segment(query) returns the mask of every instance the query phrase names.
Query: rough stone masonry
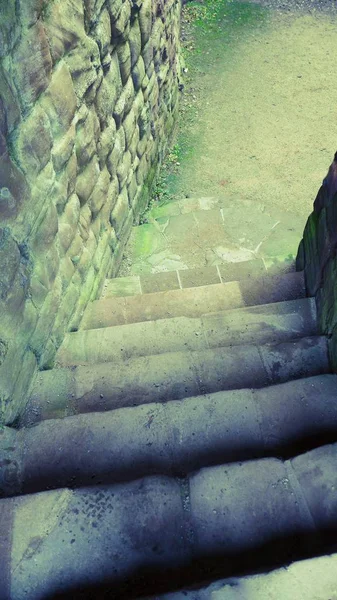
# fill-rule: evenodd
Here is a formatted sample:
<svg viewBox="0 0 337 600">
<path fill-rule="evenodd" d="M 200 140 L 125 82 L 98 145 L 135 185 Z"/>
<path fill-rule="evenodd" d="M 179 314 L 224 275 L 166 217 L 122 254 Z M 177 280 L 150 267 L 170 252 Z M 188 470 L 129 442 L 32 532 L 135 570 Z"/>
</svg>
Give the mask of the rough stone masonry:
<svg viewBox="0 0 337 600">
<path fill-rule="evenodd" d="M 0 4 L 0 401 L 0 423 L 15 423 L 35 370 L 48 368 L 66 331 L 77 328 L 86 304 L 98 295 L 106 275 L 116 273 L 132 224 L 146 204 L 149 190 L 174 126 L 178 100 L 180 0 L 9 0 Z"/>
</svg>

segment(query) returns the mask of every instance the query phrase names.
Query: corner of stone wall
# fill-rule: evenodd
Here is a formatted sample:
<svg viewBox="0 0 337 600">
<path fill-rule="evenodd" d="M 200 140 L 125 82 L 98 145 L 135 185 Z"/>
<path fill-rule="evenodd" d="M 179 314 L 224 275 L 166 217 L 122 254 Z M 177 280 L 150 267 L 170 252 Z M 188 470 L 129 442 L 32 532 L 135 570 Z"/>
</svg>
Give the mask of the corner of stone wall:
<svg viewBox="0 0 337 600">
<path fill-rule="evenodd" d="M 336 256 L 337 240 L 337 152 L 315 200 L 313 210 L 308 219 L 298 251 L 296 262 L 297 270 L 304 270 L 307 293 L 316 299 L 320 332 L 328 335 L 330 358 L 332 369 L 337 372 L 337 260 Z"/>
<path fill-rule="evenodd" d="M 98 296 L 108 273 L 116 274 L 132 226 L 146 206 L 150 186 L 164 154 L 175 120 L 178 99 L 180 0 L 10 0 L 0 5 L 0 410 L 0 422 L 12 424 L 23 408 L 30 383 L 37 369 L 49 369 L 66 331 L 77 329 L 87 303 Z"/>
</svg>

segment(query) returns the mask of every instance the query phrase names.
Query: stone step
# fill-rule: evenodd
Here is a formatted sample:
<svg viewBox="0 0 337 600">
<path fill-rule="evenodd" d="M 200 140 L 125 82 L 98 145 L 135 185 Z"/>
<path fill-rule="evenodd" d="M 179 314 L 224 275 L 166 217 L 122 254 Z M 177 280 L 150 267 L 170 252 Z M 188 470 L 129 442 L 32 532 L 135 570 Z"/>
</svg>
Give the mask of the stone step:
<svg viewBox="0 0 337 600">
<path fill-rule="evenodd" d="M 241 577 L 231 577 L 230 579 L 220 580 L 200 586 L 188 588 L 175 592 L 143 597 L 143 600 L 304 600 L 324 600 L 336 598 L 337 553 L 294 562 L 267 573 L 258 573 L 253 575 Z"/>
<path fill-rule="evenodd" d="M 197 210 L 182 214 L 158 217 L 145 224 L 133 227 L 128 246 L 128 275 L 135 275 L 143 273 L 154 273 L 212 266 L 223 263 L 245 261 L 254 258 L 261 258 L 268 263 L 294 261 L 305 223 L 295 215 L 283 212 L 275 216 L 263 212 L 257 221 L 255 212 L 250 213 L 239 202 L 223 207 L 218 206 L 207 210 Z M 251 221 L 254 213 L 254 223 Z"/>
<path fill-rule="evenodd" d="M 137 357 L 117 363 L 104 363 L 55 369 L 38 373 L 21 423 L 25 425 L 47 419 L 68 416 L 80 413 L 104 411 L 154 402 L 164 402 L 222 390 L 239 389 L 250 387 L 258 388 L 294 379 L 322 374 L 330 372 L 326 336 L 303 337 L 295 341 L 261 345 L 243 345 L 196 351 L 174 352 L 142 357 Z"/>
<path fill-rule="evenodd" d="M 224 283 L 191 288 L 180 289 L 123 297 L 114 297 L 97 300 L 89 304 L 81 323 L 81 329 L 94 329 L 111 326 L 183 316 L 194 318 L 210 312 L 217 312 L 230 309 L 302 298 L 306 297 L 305 285 L 303 272 L 291 272 L 283 275 L 259 277 Z"/>
<path fill-rule="evenodd" d="M 317 332 L 316 306 L 314 298 L 301 299 L 244 308 L 203 315 L 199 318 L 178 317 L 99 329 L 87 330 L 67 334 L 56 356 L 56 366 L 84 365 L 105 362 L 113 362 L 126 360 L 134 356 L 143 356 L 188 350 L 198 350 L 252 343 L 259 344 L 285 341 L 306 336 L 314 336 Z"/>
<path fill-rule="evenodd" d="M 220 392 L 161 404 L 155 403 L 100 413 L 92 413 L 45 421 L 33 427 L 17 431 L 5 427 L 0 437 L 2 461 L 0 465 L 0 496 L 29 493 L 55 488 L 113 483 L 135 479 L 153 474 L 184 475 L 203 467 L 273 455 L 286 457 L 293 456 L 318 445 L 337 441 L 337 375 L 321 375 L 254 390 L 248 389 Z"/>
<path fill-rule="evenodd" d="M 117 277 L 113 279 L 107 279 L 102 292 L 102 298 L 109 297 L 129 296 L 164 291 L 204 286 L 259 277 L 272 273 L 272 268 L 268 272 L 261 258 L 247 261 L 243 261 L 234 263 L 226 263 L 214 266 L 195 269 L 190 269 L 170 271 L 157 273 L 148 273 L 126 277 Z"/>
<path fill-rule="evenodd" d="M 337 479 L 337 443 L 316 449 L 286 461 L 274 458 L 268 458 L 207 468 L 197 471 L 184 479 L 154 476 L 111 486 L 95 486 L 72 489 L 66 488 L 0 500 L 2 556 L 1 569 L 5 576 L 2 586 L 3 595 L 14 600 L 58 597 L 57 594 L 68 593 L 70 597 L 95 598 L 102 597 L 129 598 L 135 597 L 140 590 L 152 593 L 166 582 L 183 586 L 192 575 L 195 583 L 216 573 L 218 577 L 226 577 L 251 569 L 283 563 L 328 552 L 336 546 L 337 520 L 336 499 Z"/>
</svg>

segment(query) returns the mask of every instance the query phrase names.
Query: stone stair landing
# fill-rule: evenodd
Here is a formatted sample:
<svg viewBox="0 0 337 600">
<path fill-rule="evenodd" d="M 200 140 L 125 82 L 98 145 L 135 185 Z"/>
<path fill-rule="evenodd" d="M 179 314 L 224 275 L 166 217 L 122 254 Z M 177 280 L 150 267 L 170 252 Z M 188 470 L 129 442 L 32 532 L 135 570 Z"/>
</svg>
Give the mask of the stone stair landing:
<svg viewBox="0 0 337 600">
<path fill-rule="evenodd" d="M 0 532 L 5 539 L 7 523 L 14 522 L 11 544 L 6 550 L 6 568 L 11 584 L 11 600 L 34 600 L 51 596 L 91 598 L 114 597 L 127 600 L 184 588 L 182 594 L 190 595 L 188 585 L 200 586 L 205 579 L 237 576 L 235 587 L 223 582 L 224 600 L 232 600 L 232 590 L 255 589 L 253 580 L 239 577 L 256 570 L 262 573 L 257 585 L 269 585 L 268 569 L 337 550 L 336 458 L 337 454 L 337 376 L 331 373 L 326 337 L 318 332 L 315 299 L 307 298 L 303 273 L 294 271 L 294 261 L 277 244 L 265 252 L 263 244 L 271 243 L 270 231 L 256 252 L 242 253 L 241 240 L 235 240 L 235 226 L 226 229 L 240 205 L 222 205 L 218 200 L 187 200 L 154 209 L 151 223 L 135 227 L 130 249 L 138 238 L 143 257 L 134 263 L 134 273 L 106 281 L 103 297 L 91 303 L 83 316 L 79 330 L 67 333 L 52 369 L 38 373 L 18 430 L 7 428 L 0 435 L 0 445 L 6 460 L 0 466 L 0 513 L 9 517 L 0 521 Z M 262 231 L 250 231 L 248 213 L 242 217 L 246 249 L 255 247 Z M 179 248 L 181 263 L 166 262 L 152 264 L 147 258 Z M 216 246 L 233 250 L 211 264 L 205 264 L 205 251 Z M 260 225 L 265 232 L 276 220 L 273 214 Z M 200 589 L 196 600 L 207 598 L 208 588 Z"/>
<path fill-rule="evenodd" d="M 225 263 L 237 263 L 260 257 L 266 265 L 285 269 L 284 262 L 289 263 L 295 258 L 300 237 L 304 226 L 303 219 L 294 214 L 267 209 L 247 200 L 228 201 L 222 198 L 206 198 L 199 200 L 190 198 L 178 202 L 174 202 L 154 208 L 147 213 L 147 223 L 133 228 L 127 252 L 129 266 L 122 265 L 122 271 L 131 275 L 164 272 L 178 270 L 179 273 L 187 269 L 216 266 Z M 259 218 L 255 218 L 258 210 Z"/>
</svg>

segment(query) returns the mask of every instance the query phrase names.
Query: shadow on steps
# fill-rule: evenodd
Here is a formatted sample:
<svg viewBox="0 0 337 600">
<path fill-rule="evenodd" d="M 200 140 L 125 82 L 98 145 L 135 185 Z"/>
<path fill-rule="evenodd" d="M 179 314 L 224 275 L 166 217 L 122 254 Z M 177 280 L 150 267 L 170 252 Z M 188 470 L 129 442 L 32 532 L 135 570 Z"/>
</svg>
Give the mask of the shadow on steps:
<svg viewBox="0 0 337 600">
<path fill-rule="evenodd" d="M 256 547 L 251 551 L 240 553 L 236 556 L 223 554 L 215 556 L 205 556 L 194 561 L 183 568 L 159 570 L 155 567 L 148 566 L 137 571 L 126 581 L 112 582 L 107 581 L 103 584 L 75 587 L 65 592 L 44 596 L 42 600 L 134 600 L 151 596 L 155 600 L 158 595 L 177 591 L 183 588 L 189 588 L 197 589 L 217 579 L 245 576 L 270 571 L 289 564 L 294 561 L 337 552 L 337 525 L 336 528 L 322 531 L 318 534 L 304 532 L 300 535 L 293 535 L 266 542 L 262 547 Z"/>
</svg>

